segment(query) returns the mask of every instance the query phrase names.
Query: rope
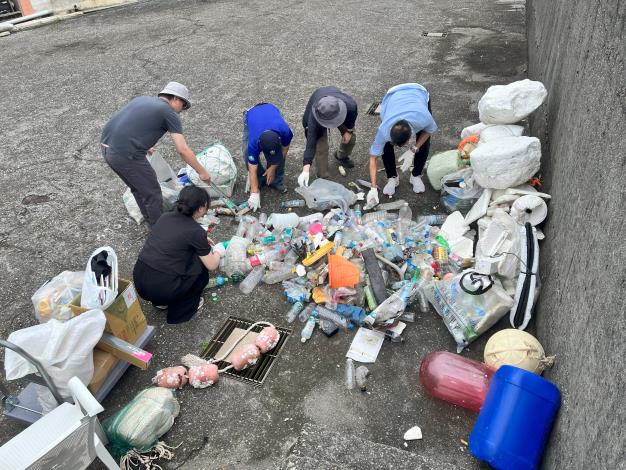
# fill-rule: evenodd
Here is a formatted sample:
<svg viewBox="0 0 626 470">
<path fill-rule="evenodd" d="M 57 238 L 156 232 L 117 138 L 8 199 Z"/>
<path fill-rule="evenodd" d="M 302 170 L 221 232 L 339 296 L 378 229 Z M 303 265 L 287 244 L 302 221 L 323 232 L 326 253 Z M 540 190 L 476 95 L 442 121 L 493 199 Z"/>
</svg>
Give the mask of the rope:
<svg viewBox="0 0 626 470">
<path fill-rule="evenodd" d="M 140 452 L 136 449 L 133 449 L 127 452 L 120 460 L 120 470 L 133 470 L 137 469 L 146 470 L 162 470 L 162 467 L 154 462 L 160 459 L 171 460 L 174 456 L 173 450 L 177 449 L 182 443 L 175 447 L 168 446 L 164 442 L 160 441 L 146 452 Z"/>
</svg>

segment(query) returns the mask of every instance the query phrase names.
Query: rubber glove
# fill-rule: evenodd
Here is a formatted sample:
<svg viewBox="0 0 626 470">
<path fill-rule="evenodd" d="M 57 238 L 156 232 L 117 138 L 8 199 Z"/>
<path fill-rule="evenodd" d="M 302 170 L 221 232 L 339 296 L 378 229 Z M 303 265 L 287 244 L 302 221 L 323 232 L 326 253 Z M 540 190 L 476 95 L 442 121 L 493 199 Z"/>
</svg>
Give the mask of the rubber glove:
<svg viewBox="0 0 626 470">
<path fill-rule="evenodd" d="M 253 211 L 257 211 L 260 207 L 260 193 L 258 192 L 251 192 L 248 201 L 248 207 Z"/>
<path fill-rule="evenodd" d="M 372 207 L 378 204 L 379 202 L 378 190 L 375 186 L 369 190 L 366 200 L 367 201 L 367 205 Z"/>
<path fill-rule="evenodd" d="M 414 146 L 412 148 L 403 153 L 399 158 L 399 162 L 401 162 L 401 166 L 400 169 L 403 173 L 410 169 L 413 163 L 415 151 L 415 150 Z"/>
<path fill-rule="evenodd" d="M 390 178 L 383 189 L 383 194 L 388 195 L 386 196 L 392 197 L 395 193 L 396 188 L 399 184 L 399 181 L 397 177 L 392 177 L 394 178 Z"/>
<path fill-rule="evenodd" d="M 212 251 L 220 256 L 220 258 L 224 256 L 225 254 L 226 249 L 224 245 L 220 242 L 212 246 Z"/>
<path fill-rule="evenodd" d="M 298 183 L 300 187 L 307 186 L 309 185 L 309 171 L 307 170 L 303 170 L 301 174 L 299 175 L 298 179 Z"/>
</svg>

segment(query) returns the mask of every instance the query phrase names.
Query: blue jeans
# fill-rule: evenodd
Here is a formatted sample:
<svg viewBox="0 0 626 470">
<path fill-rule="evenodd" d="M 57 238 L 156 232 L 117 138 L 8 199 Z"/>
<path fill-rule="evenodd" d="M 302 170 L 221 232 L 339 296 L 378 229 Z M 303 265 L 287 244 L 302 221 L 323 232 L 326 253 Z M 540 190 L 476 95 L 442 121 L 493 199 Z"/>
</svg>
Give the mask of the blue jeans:
<svg viewBox="0 0 626 470">
<path fill-rule="evenodd" d="M 247 169 L 249 164 L 246 153 L 247 153 L 248 141 L 248 129 L 246 121 L 246 115 L 247 111 L 244 111 L 243 116 L 243 126 L 242 149 L 242 155 Z M 285 166 L 285 159 L 281 154 L 281 161 L 276 170 L 274 179 L 270 187 L 276 187 L 283 185 Z M 257 165 L 257 177 L 260 188 L 266 185 L 266 178 L 262 175 L 265 173 L 266 169 L 260 161 Z"/>
</svg>

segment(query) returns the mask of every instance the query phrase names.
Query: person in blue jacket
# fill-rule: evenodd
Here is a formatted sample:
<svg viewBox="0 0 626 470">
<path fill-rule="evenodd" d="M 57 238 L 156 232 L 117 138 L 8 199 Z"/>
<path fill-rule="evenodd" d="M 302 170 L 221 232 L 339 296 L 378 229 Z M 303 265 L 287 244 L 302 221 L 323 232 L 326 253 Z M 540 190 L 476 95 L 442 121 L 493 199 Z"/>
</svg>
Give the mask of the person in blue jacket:
<svg viewBox="0 0 626 470">
<path fill-rule="evenodd" d="M 243 133 L 242 152 L 247 165 L 248 173 L 246 187 L 246 191 L 250 191 L 248 205 L 253 212 L 260 208 L 260 188 L 266 185 L 282 193 L 287 192 L 283 181 L 284 177 L 285 161 L 293 135 L 291 130 L 277 107 L 269 103 L 260 103 L 245 111 L 243 117 Z M 260 160 L 261 151 L 265 157 L 267 168 L 264 167 Z"/>
<path fill-rule="evenodd" d="M 378 203 L 377 172 L 377 158 L 382 157 L 386 173 L 387 182 L 382 192 L 391 197 L 399 183 L 396 166 L 394 146 L 401 147 L 409 142 L 411 136 L 415 138 L 413 156 L 409 155 L 402 164 L 403 171 L 413 166 L 410 182 L 415 193 L 421 193 L 426 189 L 420 177 L 429 153 L 431 136 L 437 129 L 437 125 L 431 113 L 430 96 L 428 92 L 422 85 L 415 83 L 405 83 L 393 87 L 388 90 L 381 104 L 380 124 L 370 151 L 369 169 L 371 182 L 371 189 L 367 197 L 368 204 Z"/>
</svg>

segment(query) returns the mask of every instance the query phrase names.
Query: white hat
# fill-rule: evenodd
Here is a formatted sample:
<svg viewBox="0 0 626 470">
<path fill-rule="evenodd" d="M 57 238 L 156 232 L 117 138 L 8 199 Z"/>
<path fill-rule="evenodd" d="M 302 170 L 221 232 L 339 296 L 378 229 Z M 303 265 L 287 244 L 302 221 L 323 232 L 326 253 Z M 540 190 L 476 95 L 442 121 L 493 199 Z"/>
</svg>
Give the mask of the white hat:
<svg viewBox="0 0 626 470">
<path fill-rule="evenodd" d="M 183 109 L 188 109 L 192 106 L 189 100 L 189 92 L 186 86 L 174 81 L 170 81 L 159 94 L 159 96 L 166 94 L 174 96 L 180 98 L 184 103 Z"/>
</svg>

